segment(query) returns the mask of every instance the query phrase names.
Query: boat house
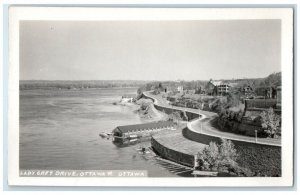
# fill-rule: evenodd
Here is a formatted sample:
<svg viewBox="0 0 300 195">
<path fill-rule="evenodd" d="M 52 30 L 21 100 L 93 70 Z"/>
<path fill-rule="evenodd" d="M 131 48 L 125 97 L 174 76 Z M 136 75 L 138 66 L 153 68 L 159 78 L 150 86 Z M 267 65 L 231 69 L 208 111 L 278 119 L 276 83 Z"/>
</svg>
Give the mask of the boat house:
<svg viewBox="0 0 300 195">
<path fill-rule="evenodd" d="M 134 138 L 138 137 L 149 136 L 154 133 L 162 130 L 173 129 L 175 130 L 175 126 L 174 122 L 170 121 L 160 121 L 158 122 L 153 122 L 140 124 L 123 126 L 119 126 L 115 128 L 112 132 L 115 138 L 127 139 Z"/>
</svg>

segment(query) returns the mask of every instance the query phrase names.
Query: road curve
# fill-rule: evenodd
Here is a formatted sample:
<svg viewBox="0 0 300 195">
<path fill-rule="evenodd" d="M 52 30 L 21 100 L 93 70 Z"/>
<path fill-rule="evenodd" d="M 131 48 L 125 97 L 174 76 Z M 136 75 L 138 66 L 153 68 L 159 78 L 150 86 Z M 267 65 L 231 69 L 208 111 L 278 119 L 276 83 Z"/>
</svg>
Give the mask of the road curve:
<svg viewBox="0 0 300 195">
<path fill-rule="evenodd" d="M 191 121 L 187 123 L 187 126 L 189 130 L 199 134 L 203 134 L 217 137 L 221 138 L 225 138 L 231 140 L 235 140 L 239 141 L 259 144 L 277 146 L 281 146 L 281 144 L 280 140 L 273 139 L 269 138 L 257 138 L 257 143 L 255 138 L 236 134 L 228 132 L 224 132 L 212 126 L 211 125 L 211 120 L 215 119 L 218 115 L 216 113 L 200 110 L 190 108 L 186 108 L 175 106 L 173 106 L 169 105 L 165 99 L 163 99 L 161 95 L 155 95 L 151 94 L 148 90 L 148 92 L 143 92 L 144 96 L 145 96 L 152 99 L 153 100 L 155 105 L 162 107 L 169 108 L 176 110 L 186 111 L 189 112 L 194 113 L 199 115 L 199 118 Z"/>
</svg>

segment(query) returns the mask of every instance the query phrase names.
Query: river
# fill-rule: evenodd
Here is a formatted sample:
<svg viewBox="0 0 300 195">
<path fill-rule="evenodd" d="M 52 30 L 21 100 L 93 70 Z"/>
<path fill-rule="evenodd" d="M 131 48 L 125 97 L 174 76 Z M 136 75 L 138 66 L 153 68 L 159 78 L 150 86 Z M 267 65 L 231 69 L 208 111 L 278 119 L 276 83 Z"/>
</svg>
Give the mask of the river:
<svg viewBox="0 0 300 195">
<path fill-rule="evenodd" d="M 20 143 L 19 147 L 20 151 L 20 169 L 40 169 L 79 170 L 148 170 L 149 177 L 171 177 L 176 176 L 167 170 L 162 168 L 158 165 L 152 163 L 139 154 L 136 149 L 140 146 L 150 146 L 150 142 L 144 142 L 137 145 L 133 145 L 125 147 L 120 147 L 113 144 L 111 140 L 102 139 L 98 134 L 102 132 L 111 132 L 116 126 L 134 124 L 149 122 L 149 119 L 144 119 L 134 112 L 138 107 L 137 105 L 125 106 L 111 104 L 114 102 L 119 101 L 122 95 L 136 93 L 136 88 L 116 88 L 110 89 L 58 90 L 34 89 L 36 90 L 20 90 Z"/>
</svg>

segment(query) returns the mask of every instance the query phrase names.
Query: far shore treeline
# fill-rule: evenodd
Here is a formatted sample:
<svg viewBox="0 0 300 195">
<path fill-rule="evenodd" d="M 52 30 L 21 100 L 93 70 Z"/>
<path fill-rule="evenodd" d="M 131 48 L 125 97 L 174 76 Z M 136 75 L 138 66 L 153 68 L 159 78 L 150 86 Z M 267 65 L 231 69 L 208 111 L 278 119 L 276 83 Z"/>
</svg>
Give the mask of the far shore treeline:
<svg viewBox="0 0 300 195">
<path fill-rule="evenodd" d="M 19 86 L 20 90 L 41 89 L 54 89 L 52 90 L 59 89 L 78 89 L 99 88 L 138 88 L 144 85 L 150 81 L 123 80 L 20 80 L 20 82 Z"/>
<path fill-rule="evenodd" d="M 20 90 L 39 89 L 76 89 L 99 88 L 139 88 L 138 93 L 151 90 L 154 88 L 159 87 L 159 85 L 164 86 L 175 86 L 179 83 L 186 89 L 193 89 L 201 87 L 205 87 L 205 86 L 209 80 L 186 81 L 182 80 L 172 81 L 158 81 L 128 80 L 20 80 L 20 85 L 19 83 Z M 264 87 L 272 85 L 281 85 L 281 72 L 277 72 L 279 73 L 274 73 L 264 78 L 237 79 L 227 80 L 220 80 L 226 82 L 234 82 L 241 86 L 245 86 L 249 84 L 254 87 L 260 87 L 264 86 Z"/>
</svg>

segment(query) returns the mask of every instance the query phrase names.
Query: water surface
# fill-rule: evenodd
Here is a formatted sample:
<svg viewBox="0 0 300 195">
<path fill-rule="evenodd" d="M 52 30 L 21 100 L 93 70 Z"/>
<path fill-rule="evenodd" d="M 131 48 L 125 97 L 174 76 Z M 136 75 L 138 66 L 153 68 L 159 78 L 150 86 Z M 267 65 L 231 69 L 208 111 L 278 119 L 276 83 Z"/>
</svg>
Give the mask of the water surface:
<svg viewBox="0 0 300 195">
<path fill-rule="evenodd" d="M 113 105 L 112 103 L 120 100 L 121 96 L 127 94 L 136 94 L 136 88 L 120 88 L 118 89 L 95 89 L 73 90 L 20 90 L 20 169 L 34 169 L 101 170 L 126 170 L 131 169 L 148 170 L 149 176 L 175 176 L 175 175 L 157 165 L 153 165 L 138 154 L 136 148 L 140 146 L 149 146 L 150 142 L 144 142 L 138 145 L 134 145 L 127 147 L 119 147 L 115 145 L 109 140 L 103 139 L 99 137 L 99 132 L 111 132 L 116 126 L 123 125 L 136 124 L 150 121 L 142 118 L 134 112 L 138 106 L 131 106 Z"/>
</svg>

